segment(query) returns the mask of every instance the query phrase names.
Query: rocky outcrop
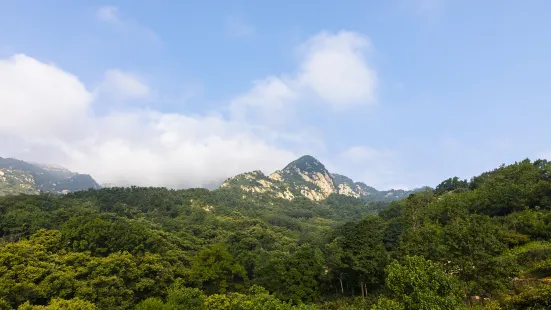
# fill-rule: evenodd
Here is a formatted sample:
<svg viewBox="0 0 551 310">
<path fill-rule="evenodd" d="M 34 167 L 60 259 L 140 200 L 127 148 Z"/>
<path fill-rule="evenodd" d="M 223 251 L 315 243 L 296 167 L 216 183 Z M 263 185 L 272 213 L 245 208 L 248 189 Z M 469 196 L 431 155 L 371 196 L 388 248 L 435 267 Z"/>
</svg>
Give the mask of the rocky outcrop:
<svg viewBox="0 0 551 310">
<path fill-rule="evenodd" d="M 291 191 L 299 195 L 315 201 L 326 199 L 330 195 L 336 192 L 334 180 L 323 164 L 313 157 L 306 155 L 290 163 L 283 169 L 273 173 L 268 177 L 275 182 L 279 182 L 288 185 Z"/>
<path fill-rule="evenodd" d="M 261 171 L 254 171 L 252 172 L 240 174 L 225 181 L 220 187 L 223 188 L 237 187 L 246 192 L 253 193 L 268 193 L 279 198 L 290 200 L 295 198 L 294 194 L 289 189 L 283 182 L 266 177 Z"/>
<path fill-rule="evenodd" d="M 339 184 L 337 188 L 337 193 L 342 195 L 349 196 L 357 198 L 358 198 L 362 195 L 360 193 L 356 191 L 347 184 Z"/>
<path fill-rule="evenodd" d="M 289 200 L 302 196 L 315 201 L 323 200 L 333 194 L 337 194 L 369 200 L 395 200 L 407 197 L 411 192 L 402 190 L 380 191 L 361 182 L 355 182 L 351 179 L 345 176 L 337 174 L 332 174 L 326 169 L 324 165 L 312 156 L 306 155 L 290 163 L 284 168 L 274 172 L 268 176 L 260 171 L 255 171 L 238 175 L 225 181 L 221 186 L 223 188 L 234 187 L 250 193 L 255 193 L 270 194 L 276 197 Z"/>
</svg>

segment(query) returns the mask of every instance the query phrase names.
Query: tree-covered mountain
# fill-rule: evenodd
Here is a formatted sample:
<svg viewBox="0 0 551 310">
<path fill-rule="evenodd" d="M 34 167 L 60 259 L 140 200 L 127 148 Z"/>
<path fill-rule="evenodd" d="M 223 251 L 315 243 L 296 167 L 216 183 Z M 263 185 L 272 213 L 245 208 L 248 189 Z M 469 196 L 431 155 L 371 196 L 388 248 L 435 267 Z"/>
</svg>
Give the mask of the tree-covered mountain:
<svg viewBox="0 0 551 310">
<path fill-rule="evenodd" d="M 74 173 L 60 166 L 32 163 L 19 160 L 12 158 L 4 158 L 0 157 L 0 195 L 19 194 L 37 194 L 41 192 L 56 193 L 65 193 L 93 188 L 98 190 L 100 187 L 90 175 Z"/>
<path fill-rule="evenodd" d="M 423 191 L 419 189 L 411 191 L 403 190 L 394 190 L 380 191 L 361 182 L 355 182 L 351 179 L 342 175 L 330 173 L 320 161 L 309 155 L 305 155 L 290 163 L 284 168 L 273 173 L 267 176 L 259 170 L 238 175 L 227 180 L 220 187 L 232 187 L 239 188 L 247 192 L 268 193 L 274 196 L 291 200 L 297 197 L 305 197 L 311 200 L 319 201 L 325 199 L 333 194 L 337 194 L 364 199 L 370 201 L 390 201 L 402 199 L 415 192 Z"/>
<path fill-rule="evenodd" d="M 12 195 L 0 198 L 0 309 L 36 310 L 71 309 L 244 309 L 369 309 L 373 310 L 400 309 L 551 309 L 551 162 L 525 160 L 486 172 L 469 180 L 461 180 L 455 177 L 445 180 L 433 190 L 428 188 L 398 201 L 376 203 L 334 193 L 319 202 L 300 195 L 291 200 L 268 193 L 253 193 L 231 186 L 210 191 L 205 189 L 170 190 L 165 188 L 117 187 L 74 192 L 67 195 Z M 319 166 L 310 165 L 297 168 L 313 175 L 321 170 Z M 281 176 L 293 178 L 296 164 Z"/>
</svg>

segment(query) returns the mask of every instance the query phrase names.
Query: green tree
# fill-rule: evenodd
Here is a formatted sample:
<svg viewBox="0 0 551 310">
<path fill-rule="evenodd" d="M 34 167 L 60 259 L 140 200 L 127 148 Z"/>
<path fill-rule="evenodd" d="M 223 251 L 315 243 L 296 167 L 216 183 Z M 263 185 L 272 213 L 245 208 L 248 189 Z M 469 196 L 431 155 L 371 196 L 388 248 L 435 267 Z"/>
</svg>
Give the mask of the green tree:
<svg viewBox="0 0 551 310">
<path fill-rule="evenodd" d="M 391 309 L 422 310 L 448 310 L 457 309 L 462 303 L 462 299 L 463 295 L 459 283 L 453 276 L 446 274 L 440 266 L 419 256 L 407 256 L 401 265 L 397 260 L 390 264 L 387 268 L 386 286 L 393 301 L 384 300 L 377 305 L 375 309 L 384 309 L 383 306 L 387 306 Z"/>
<path fill-rule="evenodd" d="M 321 250 L 313 248 L 308 245 L 303 245 L 290 255 L 281 254 L 275 257 L 269 258 L 254 271 L 257 276 L 257 283 L 274 293 L 280 298 L 297 302 L 307 302 L 312 301 L 319 296 L 320 290 L 320 278 L 322 274 L 324 262 Z"/>
<path fill-rule="evenodd" d="M 369 216 L 357 223 L 349 223 L 345 225 L 340 229 L 342 236 L 342 247 L 344 251 L 344 256 L 342 261 L 346 267 L 345 273 L 349 274 L 348 280 L 356 283 L 350 283 L 352 287 L 358 287 L 362 296 L 366 296 L 369 290 L 376 289 L 382 285 L 384 281 L 384 269 L 388 263 L 389 257 L 383 242 L 383 232 L 384 228 L 383 223 L 379 217 Z"/>
<path fill-rule="evenodd" d="M 203 305 L 206 297 L 200 289 L 194 288 L 182 287 L 176 286 L 169 289 L 167 299 L 167 304 L 175 310 L 198 310 L 203 309 Z"/>
<path fill-rule="evenodd" d="M 470 186 L 469 185 L 467 180 L 461 180 L 457 177 L 453 177 L 446 180 L 440 183 L 435 189 L 435 193 L 439 195 L 443 194 L 443 193 L 460 189 L 466 189 Z"/>
<path fill-rule="evenodd" d="M 156 297 L 151 297 L 144 300 L 136 305 L 136 310 L 173 310 L 174 308 L 169 305 L 165 304 L 160 298 Z"/>
<path fill-rule="evenodd" d="M 240 289 L 248 280 L 244 267 L 237 262 L 224 245 L 220 244 L 216 244 L 206 249 L 201 250 L 193 260 L 191 272 L 193 280 L 201 287 L 212 293 L 218 292 L 223 293 L 228 290 L 233 290 Z"/>
<path fill-rule="evenodd" d="M 510 281 L 516 274 L 517 268 L 515 259 L 512 255 L 505 253 L 506 245 L 499 239 L 500 229 L 488 217 L 479 215 L 472 215 L 465 218 L 458 218 L 445 227 L 444 238 L 446 249 L 444 261 L 448 270 L 454 273 L 467 284 L 467 292 L 471 295 L 479 295 L 486 293 L 498 292 L 507 288 Z"/>
<path fill-rule="evenodd" d="M 84 300 L 77 298 L 68 300 L 60 299 L 54 299 L 46 306 L 31 306 L 28 302 L 19 306 L 17 310 L 94 310 L 98 309 L 94 304 Z"/>
</svg>

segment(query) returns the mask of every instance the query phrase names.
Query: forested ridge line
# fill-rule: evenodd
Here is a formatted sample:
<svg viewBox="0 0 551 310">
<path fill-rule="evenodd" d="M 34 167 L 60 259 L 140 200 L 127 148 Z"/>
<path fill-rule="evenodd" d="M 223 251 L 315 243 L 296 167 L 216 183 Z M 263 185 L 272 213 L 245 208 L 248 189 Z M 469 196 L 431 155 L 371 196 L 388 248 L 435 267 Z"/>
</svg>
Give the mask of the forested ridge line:
<svg viewBox="0 0 551 310">
<path fill-rule="evenodd" d="M 551 275 L 551 164 L 543 160 L 526 160 L 478 175 L 470 180 L 450 178 L 436 187 L 395 202 L 368 202 L 335 194 L 320 202 L 301 198 L 289 200 L 224 188 L 212 191 L 203 189 L 173 190 L 162 188 L 109 188 L 72 193 L 62 196 L 44 194 L 0 197 L 0 309 L 464 309 L 551 309 L 551 286 L 547 280 Z"/>
</svg>

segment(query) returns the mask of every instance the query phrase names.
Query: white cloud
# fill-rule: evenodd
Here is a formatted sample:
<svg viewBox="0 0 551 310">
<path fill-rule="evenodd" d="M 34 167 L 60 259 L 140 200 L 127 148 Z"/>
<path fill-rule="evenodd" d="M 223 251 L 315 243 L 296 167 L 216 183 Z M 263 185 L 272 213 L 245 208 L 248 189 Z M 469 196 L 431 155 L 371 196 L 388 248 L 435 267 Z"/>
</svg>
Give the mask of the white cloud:
<svg viewBox="0 0 551 310">
<path fill-rule="evenodd" d="M 377 77 L 375 71 L 366 63 L 365 52 L 371 47 L 368 38 L 353 32 L 342 31 L 334 35 L 324 32 L 313 37 L 300 47 L 304 57 L 301 66 L 301 70 L 297 78 L 300 85 L 311 89 L 323 100 L 338 107 L 356 104 L 375 104 L 376 98 Z"/>
<path fill-rule="evenodd" d="M 217 116 L 195 117 L 178 114 L 167 114 L 154 111 L 141 110 L 136 112 L 112 115 L 97 122 L 101 127 L 95 140 L 77 149 L 69 148 L 71 161 L 67 164 L 77 169 L 91 169 L 97 178 L 116 183 L 128 183 L 142 185 L 161 185 L 171 187 L 179 187 L 200 186 L 224 179 L 236 174 L 261 168 L 271 172 L 295 157 L 293 154 L 279 149 L 265 142 L 262 138 L 252 134 L 240 125 L 229 122 Z"/>
<path fill-rule="evenodd" d="M 251 123 L 259 123 L 268 125 L 272 127 L 277 127 L 280 125 L 287 125 L 290 123 L 294 109 L 292 105 L 298 97 L 298 93 L 289 82 L 277 77 L 268 77 L 266 79 L 254 82 L 252 88 L 244 94 L 238 96 L 230 102 L 230 110 L 231 118 L 237 121 L 247 121 Z"/>
<path fill-rule="evenodd" d="M 49 159 L 79 172 L 90 173 L 101 182 L 108 182 L 177 187 L 199 186 L 209 184 L 247 170 L 264 169 L 271 172 L 294 158 L 293 152 L 282 150 L 253 132 L 246 124 L 229 121 L 218 115 L 206 116 L 192 116 L 180 114 L 170 114 L 143 109 L 113 113 L 100 117 L 88 113 L 92 103 L 92 95 L 77 78 L 53 65 L 45 64 L 27 56 L 19 55 L 0 62 L 0 108 L 3 112 L 0 124 L 0 136 L 3 142 L 2 150 L 11 156 L 22 155 L 26 160 L 43 161 L 46 152 Z M 133 87 L 126 87 L 133 94 L 142 94 Z"/>
<path fill-rule="evenodd" d="M 99 96 L 106 96 L 110 99 L 119 101 L 147 99 L 151 94 L 150 87 L 142 81 L 135 74 L 127 73 L 117 69 L 110 69 L 105 74 L 104 80 L 96 91 Z"/>
<path fill-rule="evenodd" d="M 282 167 L 294 158 L 297 153 L 311 152 L 326 146 L 315 130 L 302 123 L 295 112 L 299 104 L 313 105 L 319 102 L 334 107 L 347 107 L 353 104 L 371 104 L 375 99 L 376 75 L 368 65 L 364 53 L 369 47 L 368 40 L 362 36 L 348 31 L 335 34 L 321 33 L 300 46 L 301 61 L 296 72 L 289 75 L 271 76 L 254 82 L 250 90 L 228 102 L 229 116 L 172 114 L 149 109 L 125 106 L 99 115 L 93 113 L 98 104 L 120 100 L 133 101 L 152 98 L 152 88 L 141 78 L 136 75 L 116 69 L 108 70 L 102 83 L 93 91 L 88 90 L 75 76 L 55 66 L 21 55 L 0 61 L 0 106 L 1 112 L 0 133 L 3 155 L 38 161 L 48 160 L 82 173 L 90 173 L 101 182 L 178 187 L 198 186 L 212 184 L 241 172 L 259 169 L 269 172 Z M 354 158 L 368 158 L 364 163 L 378 165 L 371 175 L 370 170 L 357 178 L 360 180 L 373 181 L 373 185 L 384 184 L 386 179 L 376 179 L 388 172 L 382 163 L 381 156 L 369 159 L 365 150 L 353 148 L 341 156 L 348 162 L 353 162 Z M 105 10 L 103 18 L 119 17 L 115 11 Z"/>
<path fill-rule="evenodd" d="M 242 37 L 246 37 L 254 35 L 255 31 L 254 25 L 253 26 L 242 19 L 234 16 L 227 18 L 226 23 L 226 29 L 228 33 L 232 37 L 240 38 Z"/>
<path fill-rule="evenodd" d="M 286 127 L 298 122 L 297 105 L 310 105 L 313 109 L 316 104 L 328 105 L 339 110 L 360 105 L 368 105 L 376 103 L 377 76 L 375 71 L 367 64 L 366 53 L 370 47 L 369 38 L 353 32 L 342 31 L 335 34 L 323 32 L 309 39 L 299 47 L 300 62 L 295 73 L 278 76 L 270 76 L 254 82 L 251 89 L 232 100 L 229 107 L 230 113 L 234 119 L 245 120 L 254 123 L 260 123 L 279 128 Z"/>
<path fill-rule="evenodd" d="M 20 54 L 0 61 L 0 133 L 18 135 L 38 140 L 43 139 L 65 139 L 72 138 L 86 127 L 89 113 L 89 106 L 92 101 L 93 97 L 76 77 L 61 70 L 52 65 L 42 63 L 30 57 Z"/>
<path fill-rule="evenodd" d="M 97 18 L 103 21 L 110 22 L 118 22 L 120 21 L 118 15 L 118 8 L 114 6 L 103 6 L 97 9 L 96 16 Z"/>
</svg>

